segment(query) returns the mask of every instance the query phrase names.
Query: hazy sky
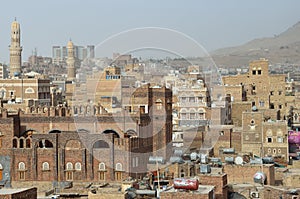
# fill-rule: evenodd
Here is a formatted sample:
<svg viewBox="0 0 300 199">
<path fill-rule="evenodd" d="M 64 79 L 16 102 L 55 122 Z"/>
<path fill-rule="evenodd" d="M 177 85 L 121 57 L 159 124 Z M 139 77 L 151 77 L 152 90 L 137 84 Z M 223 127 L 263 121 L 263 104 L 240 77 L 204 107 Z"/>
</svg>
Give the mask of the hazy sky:
<svg viewBox="0 0 300 199">
<path fill-rule="evenodd" d="M 40 1 L 42 0 L 10 1 L 1 2 L 0 21 L 0 62 L 8 62 L 9 55 L 8 46 L 10 42 L 10 25 L 16 16 L 21 25 L 23 53 L 23 61 L 26 60 L 36 46 L 39 55 L 47 56 L 51 56 L 51 46 L 56 45 L 65 45 L 71 37 L 73 42 L 78 45 L 98 44 L 110 36 L 129 29 L 152 26 L 173 29 L 181 32 L 193 38 L 209 51 L 219 48 L 242 44 L 255 38 L 272 36 L 280 33 L 284 31 L 289 27 L 300 21 L 300 1 L 296 0 L 253 0 L 249 1 L 241 0 L 206 0 L 208 1 L 194 0 L 179 1 L 171 0 L 108 0 L 104 1 L 96 0 L 56 0 Z"/>
</svg>

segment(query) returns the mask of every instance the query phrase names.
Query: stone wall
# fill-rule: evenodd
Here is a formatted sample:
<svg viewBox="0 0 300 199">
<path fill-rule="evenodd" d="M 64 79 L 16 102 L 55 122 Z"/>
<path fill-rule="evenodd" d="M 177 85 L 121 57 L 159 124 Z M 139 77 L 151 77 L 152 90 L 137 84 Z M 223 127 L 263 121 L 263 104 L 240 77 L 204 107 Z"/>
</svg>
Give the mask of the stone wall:
<svg viewBox="0 0 300 199">
<path fill-rule="evenodd" d="M 256 172 L 264 171 L 262 172 L 264 172 L 266 176 L 266 180 L 265 184 L 270 185 L 275 185 L 275 174 L 274 165 L 272 164 L 264 164 L 262 168 L 261 165 L 233 165 L 227 164 L 225 165 L 224 166 L 224 173 L 226 173 L 227 174 L 228 184 L 239 184 L 247 183 L 254 184 L 254 178 L 253 178 Z"/>
</svg>

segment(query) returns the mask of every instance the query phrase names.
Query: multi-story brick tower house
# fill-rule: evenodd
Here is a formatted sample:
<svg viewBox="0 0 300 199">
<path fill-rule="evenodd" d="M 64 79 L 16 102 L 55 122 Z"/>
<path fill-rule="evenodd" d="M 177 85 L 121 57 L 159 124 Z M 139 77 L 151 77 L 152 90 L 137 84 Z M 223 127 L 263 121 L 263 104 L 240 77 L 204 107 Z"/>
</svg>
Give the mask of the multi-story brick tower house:
<svg viewBox="0 0 300 199">
<path fill-rule="evenodd" d="M 239 85 L 242 86 L 246 95 L 243 100 L 251 102 L 253 106 L 260 110 L 270 110 L 278 112 L 276 117 L 272 119 L 283 119 L 286 117 L 289 107 L 287 107 L 286 90 L 285 92 L 286 82 L 286 74 L 269 74 L 268 70 L 269 66 L 269 61 L 265 59 L 261 59 L 250 62 L 249 67 L 249 72 L 246 74 L 237 75 L 233 76 L 227 76 L 223 77 L 223 83 L 225 86 L 226 94 L 232 94 L 226 88 Z"/>
</svg>

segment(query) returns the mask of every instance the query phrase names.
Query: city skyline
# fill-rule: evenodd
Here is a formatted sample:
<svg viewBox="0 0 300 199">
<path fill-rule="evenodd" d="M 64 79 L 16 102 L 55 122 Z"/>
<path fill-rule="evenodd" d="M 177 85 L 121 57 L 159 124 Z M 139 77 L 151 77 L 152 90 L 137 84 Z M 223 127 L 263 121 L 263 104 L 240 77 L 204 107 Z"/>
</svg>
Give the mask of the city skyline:
<svg viewBox="0 0 300 199">
<path fill-rule="evenodd" d="M 225 28 L 227 17 L 222 18 L 218 12 L 220 22 L 201 32 L 198 23 L 199 13 L 189 16 L 196 8 L 187 11 L 178 3 L 175 8 L 181 7 L 182 12 L 178 13 L 170 6 L 168 10 L 176 27 L 170 27 L 172 23 L 162 16 L 154 14 L 135 21 L 127 20 L 132 14 L 120 18 L 123 25 L 114 25 L 121 14 L 136 9 L 129 3 L 120 3 L 109 17 L 104 17 L 102 24 L 99 16 L 105 15 L 106 10 L 101 13 L 94 13 L 95 17 L 88 20 L 90 13 L 79 15 L 77 9 L 80 4 L 76 1 L 69 6 L 60 5 L 65 11 L 62 15 L 45 2 L 44 9 L 52 10 L 50 18 L 34 18 L 30 29 L 28 18 L 34 14 L 27 10 L 28 16 L 23 19 L 16 18 L 10 23 L 9 61 L 8 66 L 0 62 L 0 197 L 27 199 L 46 198 L 76 198 L 80 199 L 117 198 L 204 199 L 263 198 L 283 198 L 296 199 L 300 193 L 300 73 L 299 45 L 300 22 L 292 26 L 288 23 L 271 23 L 261 16 L 261 21 L 251 26 L 240 17 L 240 22 L 247 26 L 245 30 L 238 32 L 243 27 L 233 27 L 236 21 L 228 21 L 229 26 Z M 268 38 L 263 38 L 235 48 L 227 48 L 210 53 L 215 41 L 220 46 L 233 41 L 234 34 L 240 34 L 235 41 L 257 34 L 263 34 L 288 24 L 288 30 Z M 30 46 L 45 48 L 45 53 L 38 49 L 28 59 Z M 227 65 L 218 62 L 221 50 L 222 57 L 233 62 Z M 250 13 L 259 18 L 259 12 L 248 5 Z M 89 1 L 84 8 L 100 5 Z M 205 45 L 201 38 L 210 33 Z M 54 35 L 52 21 L 57 21 Z M 148 17 L 153 17 L 153 22 L 147 22 Z M 118 8 L 128 8 L 119 13 Z M 224 43 L 214 38 L 223 38 Z M 40 25 L 33 25 L 41 19 Z M 14 13 L 20 13 L 17 7 Z M 98 30 L 101 25 L 103 32 Z M 264 16 L 270 16 L 265 11 Z M 196 27 L 191 31 L 190 26 Z"/>
<path fill-rule="evenodd" d="M 162 2 L 154 2 L 148 3 L 136 1 L 118 2 L 120 1 L 104 2 L 88 1 L 84 3 L 79 1 L 65 2 L 52 1 L 41 4 L 34 0 L 20 3 L 18 7 L 13 6 L 9 1 L 4 4 L 5 8 L 14 7 L 14 14 L 8 9 L 3 9 L 0 15 L 2 19 L 0 22 L 0 62 L 7 63 L 9 55 L 8 46 L 10 43 L 9 32 L 10 34 L 10 24 L 16 17 L 21 26 L 21 44 L 23 47 L 23 60 L 24 62 L 36 47 L 38 51 L 38 55 L 47 56 L 51 56 L 51 47 L 54 45 L 65 45 L 71 37 L 75 45 L 96 45 L 113 35 L 131 29 L 145 27 L 158 27 L 170 29 L 181 32 L 189 36 L 194 39 L 209 51 L 225 47 L 239 45 L 260 37 L 271 37 L 284 31 L 299 21 L 300 13 L 296 11 L 300 2 L 292 1 L 284 2 L 276 1 L 272 1 L 272 6 L 268 6 L 271 1 L 257 2 L 259 1 L 243 2 L 228 1 L 224 2 L 193 1 L 189 3 L 168 1 Z"/>
</svg>

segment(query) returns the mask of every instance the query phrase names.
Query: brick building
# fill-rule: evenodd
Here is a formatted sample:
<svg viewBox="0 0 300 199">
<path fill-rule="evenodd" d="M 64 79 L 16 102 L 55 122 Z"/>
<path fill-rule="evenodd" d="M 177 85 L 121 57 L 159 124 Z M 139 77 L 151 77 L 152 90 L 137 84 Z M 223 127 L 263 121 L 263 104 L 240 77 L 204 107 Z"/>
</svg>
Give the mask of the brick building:
<svg viewBox="0 0 300 199">
<path fill-rule="evenodd" d="M 232 95 L 237 101 L 244 100 L 251 102 L 252 106 L 255 106 L 259 109 L 273 109 L 279 111 L 279 113 L 274 119 L 284 119 L 288 112 L 289 108 L 286 103 L 286 74 L 274 74 L 272 75 L 268 73 L 269 63 L 267 59 L 261 59 L 250 62 L 249 67 L 249 72 L 245 74 L 241 74 L 233 76 L 223 76 L 223 83 L 225 86 L 225 90 L 226 94 Z M 242 87 L 242 92 L 239 87 L 240 86 Z"/>
<path fill-rule="evenodd" d="M 0 189 L 0 198 L 3 199 L 36 199 L 37 197 L 37 188 L 32 188 L 16 189 L 6 188 L 4 189 Z"/>
<path fill-rule="evenodd" d="M 130 176 L 136 177 L 143 176 L 147 171 L 147 163 L 150 155 L 159 156 L 168 159 L 169 149 L 171 145 L 172 127 L 171 123 L 172 119 L 172 91 L 163 87 L 152 87 L 148 85 L 136 89 L 131 99 L 137 99 L 136 103 L 132 101 L 132 112 L 125 110 L 114 114 L 108 113 L 102 106 L 96 105 L 77 106 L 69 107 L 62 106 L 52 107 L 28 107 L 24 112 L 20 111 L 16 114 L 9 113 L 6 109 L 1 109 L 1 115 L 0 126 L 2 134 L 0 141 L 1 152 L 0 159 L 0 181 L 10 185 L 10 181 L 21 182 L 27 181 L 86 182 L 103 182 L 120 181 Z M 149 109 L 148 113 L 145 109 L 146 104 Z M 143 105 L 138 104 L 143 100 Z"/>
<path fill-rule="evenodd" d="M 183 79 L 179 79 L 175 83 L 174 88 L 177 92 L 176 95 L 178 102 L 175 104 L 174 102 L 174 110 L 176 110 L 178 117 L 178 127 L 184 127 L 195 126 L 206 125 L 208 118 L 206 112 L 208 108 L 211 104 L 208 88 L 206 86 L 203 77 L 202 79 L 199 71 L 199 67 L 191 66 L 188 68 L 188 72 Z"/>
<path fill-rule="evenodd" d="M 227 199 L 228 195 L 227 176 L 228 175 L 224 173 L 222 174 L 198 174 L 199 178 L 199 183 L 203 185 L 210 185 L 215 187 L 214 189 L 215 199 Z"/>
<path fill-rule="evenodd" d="M 163 199 L 183 199 L 181 198 L 188 199 L 211 199 L 215 198 L 214 195 L 214 186 L 206 186 L 200 185 L 198 190 L 196 191 L 192 191 L 188 192 L 180 191 L 172 189 L 173 190 L 164 191 L 161 193 L 160 194 L 160 198 Z"/>
<path fill-rule="evenodd" d="M 228 174 L 227 175 L 228 184 L 240 184 L 247 183 L 254 184 L 254 180 L 253 178 L 255 174 L 255 173 L 260 172 L 260 171 L 265 173 L 266 177 L 266 179 L 265 184 L 270 185 L 275 185 L 275 169 L 273 164 L 253 165 L 249 164 L 241 165 L 229 164 L 225 164 L 223 168 L 224 173 Z"/>
<path fill-rule="evenodd" d="M 18 103 L 31 101 L 37 105 L 43 105 L 41 106 L 47 105 L 49 106 L 51 101 L 50 90 L 50 80 L 48 79 L 42 79 L 38 77 L 23 77 L 25 78 L 15 79 L 0 79 L 0 98 L 4 101 L 9 101 L 12 103 Z"/>
<path fill-rule="evenodd" d="M 288 132 L 287 125 L 287 121 L 282 121 L 266 120 L 263 117 L 264 113 L 260 111 L 252 110 L 253 111 L 243 112 L 242 117 L 242 152 L 251 152 L 255 155 L 261 157 L 270 156 L 276 158 L 280 162 L 286 163 L 288 159 L 288 147 L 287 130 Z"/>
</svg>

